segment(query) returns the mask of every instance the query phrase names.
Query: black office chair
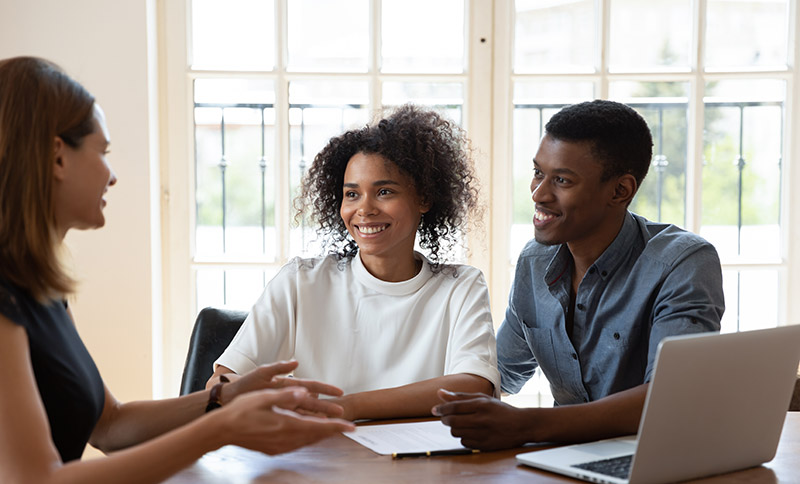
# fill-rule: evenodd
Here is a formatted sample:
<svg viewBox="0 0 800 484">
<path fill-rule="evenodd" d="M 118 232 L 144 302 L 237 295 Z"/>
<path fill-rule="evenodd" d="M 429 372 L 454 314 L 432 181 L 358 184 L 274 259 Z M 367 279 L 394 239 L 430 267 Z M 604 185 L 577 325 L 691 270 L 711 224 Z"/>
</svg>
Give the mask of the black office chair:
<svg viewBox="0 0 800 484">
<path fill-rule="evenodd" d="M 225 350 L 246 318 L 248 312 L 207 307 L 200 311 L 195 322 L 191 337 L 180 388 L 180 396 L 204 389 L 206 383 L 213 373 L 212 364 Z"/>
<path fill-rule="evenodd" d="M 795 382 L 795 386 L 790 404 L 789 411 L 800 411 L 800 375 L 799 375 Z"/>
</svg>

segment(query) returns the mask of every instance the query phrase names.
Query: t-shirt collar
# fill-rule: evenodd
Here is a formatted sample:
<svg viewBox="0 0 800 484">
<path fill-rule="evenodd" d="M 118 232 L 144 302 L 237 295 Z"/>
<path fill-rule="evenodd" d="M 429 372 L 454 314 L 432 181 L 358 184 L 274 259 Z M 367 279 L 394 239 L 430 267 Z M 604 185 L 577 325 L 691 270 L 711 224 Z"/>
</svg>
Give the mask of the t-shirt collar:
<svg viewBox="0 0 800 484">
<path fill-rule="evenodd" d="M 429 262 L 425 256 L 415 251 L 414 253 L 415 259 L 422 261 L 422 268 L 414 277 L 405 281 L 397 282 L 389 282 L 381 280 L 373 276 L 364 266 L 359 253 L 354 256 L 351 263 L 353 272 L 356 280 L 365 286 L 376 291 L 387 295 L 402 296 L 412 294 L 421 288 L 431 277 L 432 273 Z"/>
</svg>

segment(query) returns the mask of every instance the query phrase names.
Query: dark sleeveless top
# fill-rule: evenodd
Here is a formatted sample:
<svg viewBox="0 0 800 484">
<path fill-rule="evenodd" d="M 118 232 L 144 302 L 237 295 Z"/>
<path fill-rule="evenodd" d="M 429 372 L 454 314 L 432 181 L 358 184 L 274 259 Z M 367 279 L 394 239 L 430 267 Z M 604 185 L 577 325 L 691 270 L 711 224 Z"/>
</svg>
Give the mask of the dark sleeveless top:
<svg viewBox="0 0 800 484">
<path fill-rule="evenodd" d="M 66 310 L 66 302 L 54 301 L 47 305 L 40 304 L 25 291 L 0 278 L 0 313 L 12 322 L 26 328 L 32 365 L 39 392 L 48 417 L 52 438 L 63 462 L 79 459 L 102 412 L 104 401 L 104 386 L 100 375 Z"/>
</svg>

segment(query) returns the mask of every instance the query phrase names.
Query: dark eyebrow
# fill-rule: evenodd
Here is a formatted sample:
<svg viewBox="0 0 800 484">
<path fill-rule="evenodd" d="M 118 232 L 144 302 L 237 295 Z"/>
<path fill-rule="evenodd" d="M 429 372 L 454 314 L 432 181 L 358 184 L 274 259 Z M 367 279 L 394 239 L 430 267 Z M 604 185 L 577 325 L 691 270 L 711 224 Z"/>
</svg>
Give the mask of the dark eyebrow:
<svg viewBox="0 0 800 484">
<path fill-rule="evenodd" d="M 552 173 L 557 174 L 566 174 L 575 176 L 579 175 L 575 172 L 569 169 L 565 168 L 556 168 L 552 170 Z M 539 166 L 535 158 L 533 160 L 534 166 L 538 168 Z"/>
<path fill-rule="evenodd" d="M 377 180 L 371 185 L 376 186 L 390 185 L 399 186 L 402 185 L 398 182 L 393 180 Z M 360 186 L 356 183 L 343 183 L 343 188 L 357 188 Z"/>
</svg>

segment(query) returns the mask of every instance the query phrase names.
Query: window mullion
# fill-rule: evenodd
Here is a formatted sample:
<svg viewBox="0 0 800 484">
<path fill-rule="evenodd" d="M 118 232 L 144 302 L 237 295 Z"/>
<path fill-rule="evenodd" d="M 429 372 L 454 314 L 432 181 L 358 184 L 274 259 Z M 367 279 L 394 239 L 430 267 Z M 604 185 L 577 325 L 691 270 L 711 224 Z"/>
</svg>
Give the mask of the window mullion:
<svg viewBox="0 0 800 484">
<path fill-rule="evenodd" d="M 704 156 L 703 151 L 704 141 L 703 136 L 705 117 L 703 100 L 705 89 L 704 69 L 706 0 L 694 0 L 692 4 L 694 11 L 694 19 L 692 45 L 694 54 L 692 70 L 693 74 L 690 94 L 688 119 L 692 128 L 687 130 L 687 155 L 691 158 L 687 161 L 686 182 L 686 229 L 696 233 L 700 231 L 702 216 L 702 168 Z"/>
<path fill-rule="evenodd" d="M 371 0 L 370 4 L 371 10 L 370 40 L 371 46 L 369 71 L 370 73 L 370 97 L 372 110 L 376 110 L 382 107 L 381 60 L 382 14 L 382 0 Z"/>
<path fill-rule="evenodd" d="M 277 52 L 275 92 L 276 102 L 276 126 L 275 169 L 277 187 L 275 198 L 275 223 L 278 235 L 278 262 L 288 261 L 290 250 L 290 225 L 291 221 L 290 184 L 290 141 L 289 118 L 289 88 L 286 70 L 288 63 L 288 13 L 287 0 L 277 0 L 276 4 Z"/>
<path fill-rule="evenodd" d="M 463 119 L 472 141 L 477 150 L 475 162 L 478 179 L 484 181 L 481 186 L 483 200 L 490 200 L 492 191 L 496 188 L 492 182 L 492 164 L 489 157 L 492 152 L 493 141 L 492 136 L 492 81 L 493 71 L 492 67 L 493 21 L 492 2 L 487 0 L 465 1 L 465 8 L 467 63 L 467 72 Z M 491 288 L 492 254 L 496 254 L 495 239 L 488 238 L 474 230 L 467 233 L 467 244 L 470 248 L 469 263 L 481 269 L 489 280 L 487 282 Z M 483 223 L 488 227 L 489 219 L 484 218 Z"/>
<path fill-rule="evenodd" d="M 789 323 L 800 323 L 800 305 L 792 303 L 800 292 L 800 191 L 788 188 L 800 186 L 800 167 L 797 162 L 800 158 L 800 139 L 790 133 L 797 133 L 800 122 L 800 80 L 797 73 L 800 68 L 800 49 L 797 45 L 800 29 L 800 2 L 796 0 L 790 2 L 790 17 L 789 39 L 791 46 L 789 51 L 790 77 L 788 81 L 788 94 L 786 102 L 784 139 L 783 180 L 784 185 L 782 205 L 785 209 L 781 217 L 783 244 L 782 255 L 787 265 L 785 275 L 781 280 L 785 287 L 779 307 L 779 321 L 784 324 Z"/>
<path fill-rule="evenodd" d="M 485 238 L 487 248 L 490 252 L 491 268 L 487 275 L 491 300 L 495 302 L 492 306 L 493 317 L 496 327 L 503 321 L 505 305 L 510 289 L 510 259 L 517 254 L 510 254 L 510 240 L 513 175 L 512 165 L 513 155 L 512 145 L 513 91 L 513 71 L 512 60 L 515 23 L 513 2 L 494 2 L 493 36 L 493 91 L 492 100 L 493 106 L 492 127 L 494 140 L 491 146 L 491 162 L 490 178 L 482 183 L 485 198 L 488 202 L 487 214 L 490 218 L 484 222 L 488 232 Z"/>
<path fill-rule="evenodd" d="M 608 65 L 610 37 L 610 20 L 611 0 L 597 0 L 596 5 L 600 13 L 599 17 L 600 23 L 598 30 L 598 45 L 599 51 L 597 59 L 598 64 L 596 68 L 599 78 L 599 82 L 598 91 L 595 97 L 602 99 L 608 99 L 609 95 L 609 70 Z"/>
</svg>

